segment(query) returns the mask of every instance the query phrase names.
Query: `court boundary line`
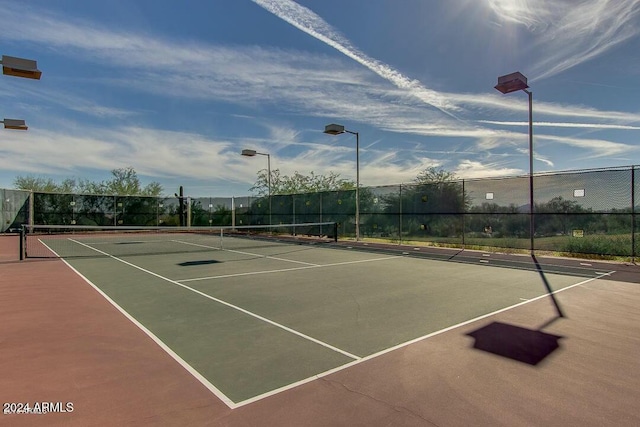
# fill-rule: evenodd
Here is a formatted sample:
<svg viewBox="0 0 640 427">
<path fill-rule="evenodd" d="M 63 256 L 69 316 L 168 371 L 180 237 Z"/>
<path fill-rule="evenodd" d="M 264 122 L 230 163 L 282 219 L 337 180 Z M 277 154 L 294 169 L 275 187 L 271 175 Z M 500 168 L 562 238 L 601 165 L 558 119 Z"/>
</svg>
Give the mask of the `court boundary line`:
<svg viewBox="0 0 640 427">
<path fill-rule="evenodd" d="M 441 257 L 429 252 L 421 251 L 422 247 L 412 247 L 413 251 L 395 248 L 389 249 L 384 248 L 372 247 L 366 243 L 361 246 L 346 246 L 339 249 L 361 252 L 368 251 L 376 253 L 388 253 L 396 251 L 404 256 L 435 261 L 451 262 L 472 265 L 479 265 L 479 262 L 486 266 L 526 271 L 539 271 L 534 267 L 527 267 L 525 261 L 513 260 L 489 259 L 488 263 L 479 258 L 467 257 L 457 258 L 458 253 L 452 257 Z M 611 271 L 607 272 L 603 269 L 598 270 L 584 266 L 568 266 L 569 270 L 562 270 L 560 265 L 539 263 L 543 268 L 544 273 L 566 275 L 585 278 L 591 278 L 599 276 L 601 274 L 611 274 Z M 465 251 L 477 252 L 484 256 L 490 257 L 493 253 L 466 249 Z M 501 260 L 505 262 L 505 265 L 500 264 Z M 550 269 L 555 266 L 558 269 Z"/>
<path fill-rule="evenodd" d="M 581 286 L 590 282 L 615 273 L 615 270 L 600 274 L 596 277 L 589 278 L 577 283 L 552 292 L 548 292 L 531 299 L 482 315 L 416 338 L 361 358 L 348 363 L 315 375 L 291 384 L 237 403 L 235 408 L 247 405 L 299 386 L 341 371 L 384 355 L 397 350 L 459 328 L 473 323 L 519 307 L 576 287 Z"/>
<path fill-rule="evenodd" d="M 66 264 L 101 295 L 113 306 L 144 333 L 181 366 L 227 406 L 232 409 L 236 408 L 236 403 L 228 397 L 196 369 L 187 362 L 166 344 L 157 336 L 131 315 L 123 308 L 112 299 L 96 285 L 63 259 Z"/>
<path fill-rule="evenodd" d="M 145 334 L 156 344 L 197 380 L 226 405 L 234 410 L 236 404 L 220 390 L 174 351 L 158 337 L 130 314 L 90 280 L 63 258 L 57 257 L 83 280 L 87 283 L 116 309 Z M 40 243 L 57 256 L 59 255 L 45 243 L 39 239 Z"/>
</svg>

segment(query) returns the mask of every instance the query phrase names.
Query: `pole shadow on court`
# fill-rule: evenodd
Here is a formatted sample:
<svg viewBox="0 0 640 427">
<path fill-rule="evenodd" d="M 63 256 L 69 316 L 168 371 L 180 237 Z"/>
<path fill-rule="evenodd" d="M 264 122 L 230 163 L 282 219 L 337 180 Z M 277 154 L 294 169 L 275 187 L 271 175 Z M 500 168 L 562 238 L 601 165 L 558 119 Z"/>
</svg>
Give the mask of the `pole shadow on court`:
<svg viewBox="0 0 640 427">
<path fill-rule="evenodd" d="M 565 317 L 561 307 L 557 300 L 541 265 L 533 253 L 531 257 L 536 269 L 540 276 L 548 294 L 552 301 L 556 311 L 556 315 L 535 330 L 499 322 L 493 322 L 467 334 L 475 339 L 473 348 L 531 365 L 536 366 L 552 353 L 559 348 L 559 340 L 564 337 L 541 331 L 557 320 Z"/>
</svg>

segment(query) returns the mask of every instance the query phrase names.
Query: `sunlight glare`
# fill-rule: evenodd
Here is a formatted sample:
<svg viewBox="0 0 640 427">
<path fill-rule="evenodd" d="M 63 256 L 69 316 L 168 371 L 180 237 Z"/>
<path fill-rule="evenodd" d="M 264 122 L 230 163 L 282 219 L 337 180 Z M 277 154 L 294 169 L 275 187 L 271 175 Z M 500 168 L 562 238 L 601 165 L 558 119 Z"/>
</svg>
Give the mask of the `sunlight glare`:
<svg viewBox="0 0 640 427">
<path fill-rule="evenodd" d="M 486 0 L 488 5 L 497 16 L 506 21 L 524 25 L 531 29 L 539 26 L 544 23 L 546 13 L 545 0 Z"/>
</svg>

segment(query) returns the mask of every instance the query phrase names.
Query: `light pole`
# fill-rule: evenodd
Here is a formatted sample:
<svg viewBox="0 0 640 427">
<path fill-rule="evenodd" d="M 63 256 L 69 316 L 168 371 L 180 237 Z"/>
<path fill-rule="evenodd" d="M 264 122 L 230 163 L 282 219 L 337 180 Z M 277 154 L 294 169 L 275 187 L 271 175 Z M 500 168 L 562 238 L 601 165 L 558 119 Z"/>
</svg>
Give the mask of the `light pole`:
<svg viewBox="0 0 640 427">
<path fill-rule="evenodd" d="M 330 124 L 325 126 L 324 133 L 332 135 L 338 135 L 344 133 L 348 133 L 352 134 L 356 136 L 356 210 L 355 219 L 356 237 L 356 241 L 359 241 L 360 233 L 360 221 L 359 198 L 359 189 L 360 185 L 359 172 L 359 133 L 347 130 L 344 126 L 336 124 Z"/>
<path fill-rule="evenodd" d="M 271 171 L 270 158 L 270 154 L 257 152 L 256 150 L 247 149 L 243 149 L 241 153 L 244 156 L 252 157 L 258 155 L 262 155 L 267 157 L 268 161 L 268 192 L 269 214 L 269 225 L 272 225 L 272 210 L 271 179 Z"/>
<path fill-rule="evenodd" d="M 530 249 L 532 256 L 534 252 L 534 195 L 533 172 L 533 130 L 532 107 L 532 92 L 528 90 L 527 78 L 519 72 L 515 72 L 510 74 L 498 77 L 498 83 L 494 88 L 504 94 L 520 90 L 524 91 L 528 95 L 529 103 L 529 192 L 530 214 Z"/>
</svg>

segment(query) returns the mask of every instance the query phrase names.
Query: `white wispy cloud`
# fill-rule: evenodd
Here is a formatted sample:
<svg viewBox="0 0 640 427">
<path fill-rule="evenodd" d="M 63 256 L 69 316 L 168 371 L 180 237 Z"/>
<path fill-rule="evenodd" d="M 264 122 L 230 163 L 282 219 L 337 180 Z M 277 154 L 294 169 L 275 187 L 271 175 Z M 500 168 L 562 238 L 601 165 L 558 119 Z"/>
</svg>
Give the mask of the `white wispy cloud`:
<svg viewBox="0 0 640 427">
<path fill-rule="evenodd" d="M 529 28 L 538 30 L 545 29 L 548 25 L 548 21 L 553 18 L 552 12 L 549 8 L 549 2 L 544 0 L 486 0 L 489 7 L 503 20 L 509 22 L 523 25 Z"/>
<path fill-rule="evenodd" d="M 462 159 L 454 169 L 454 173 L 460 178 L 470 179 L 479 178 L 484 178 L 508 176 L 513 176 L 521 174 L 525 172 L 521 169 L 505 167 L 503 164 L 494 162 L 481 162 L 476 160 Z"/>
<path fill-rule="evenodd" d="M 277 107 L 289 114 L 319 118 L 342 117 L 396 134 L 374 145 L 369 139 L 360 147 L 367 166 L 361 176 L 371 185 L 405 182 L 425 167 L 446 164 L 435 155 L 448 158 L 446 166 L 469 178 L 522 173 L 510 163 L 509 155 L 523 156 L 527 133 L 495 129 L 491 126 L 523 126 L 522 122 L 475 120 L 492 112 L 527 112 L 528 105 L 521 99 L 485 93 L 439 92 L 364 53 L 312 11 L 292 1 L 254 0 L 262 8 L 362 65 L 361 70 L 344 60 L 310 52 L 254 46 L 233 46 L 174 39 L 122 29 L 109 29 L 95 22 L 68 18 L 31 7 L 27 14 L 14 3 L 2 3 L 4 22 L 0 34 L 4 39 L 44 46 L 75 61 L 105 67 L 109 72 L 90 78 L 92 84 L 123 88 L 134 93 L 152 94 L 162 98 L 229 103 L 244 106 L 253 125 L 262 128 L 262 137 L 217 139 L 193 133 L 160 130 L 133 123 L 145 113 L 93 99 L 80 91 L 19 88 L 49 106 L 59 106 L 104 120 L 103 126 L 83 127 L 69 119 L 53 132 L 30 131 L 27 146 L 38 145 L 40 160 L 32 158 L 18 146 L 12 146 L 0 162 L 2 168 L 42 172 L 46 170 L 64 173 L 78 167 L 110 169 L 135 163 L 138 172 L 151 176 L 171 176 L 251 182 L 262 165 L 238 155 L 240 148 L 253 148 L 274 153 L 274 166 L 291 175 L 296 168 L 323 173 L 334 171 L 351 178 L 354 171 L 353 147 L 346 143 L 317 138 L 287 122 L 287 118 L 260 120 L 260 111 Z M 556 104 L 535 100 L 535 115 L 546 119 L 535 124 L 542 128 L 563 127 L 570 128 L 638 130 L 639 113 L 598 110 L 582 106 Z M 495 2 L 494 7 L 504 12 L 509 4 L 519 6 L 510 12 L 509 21 L 538 33 L 542 27 L 549 26 L 551 2 Z M 587 156 L 623 155 L 636 149 L 629 145 L 604 140 L 554 136 L 536 132 L 535 139 L 578 148 Z M 413 149 L 412 136 L 448 137 L 449 143 L 421 151 Z M 616 20 L 607 12 L 599 25 L 611 24 L 620 30 L 608 34 L 610 41 L 625 40 L 624 18 Z M 593 43 L 606 49 L 615 46 L 602 36 Z M 615 10 L 634 12 L 636 2 L 623 1 L 625 8 Z M 113 118 L 129 118 L 129 125 L 113 126 Z M 296 145 L 296 154 L 280 154 L 282 149 Z M 551 166 L 551 160 L 536 152 L 537 160 Z M 189 141 L 188 147 L 175 147 L 175 141 Z M 581 43 L 569 56 L 579 58 Z M 503 162 L 493 161 L 498 153 L 506 155 Z M 595 123 L 569 123 L 570 119 Z"/>
<path fill-rule="evenodd" d="M 290 0 L 251 0 L 255 3 L 304 32 L 334 48 L 348 57 L 356 61 L 403 90 L 407 90 L 414 96 L 426 103 L 448 114 L 458 109 L 458 107 L 450 103 L 448 99 L 436 91 L 424 87 L 419 81 L 409 78 L 390 66 L 370 57 L 359 50 L 325 21 L 311 10 Z"/>
<path fill-rule="evenodd" d="M 601 55 L 639 34 L 640 28 L 635 21 L 640 13 L 640 0 L 585 0 L 581 1 L 567 0 L 486 0 L 489 6 L 502 21 L 526 26 L 535 36 L 535 42 L 538 48 L 545 53 L 542 58 L 531 71 L 532 81 L 550 77 Z"/>
<path fill-rule="evenodd" d="M 197 134 L 132 127 L 123 127 L 106 130 L 97 128 L 90 131 L 85 128 L 78 133 L 47 131 L 32 129 L 27 133 L 12 134 L 13 143 L 6 146 L 4 150 L 5 155 L 0 157 L 0 168 L 20 172 L 66 174 L 71 173 L 78 168 L 109 170 L 132 165 L 140 174 L 151 176 L 168 176 L 210 179 L 236 180 L 251 168 L 241 171 L 244 164 L 234 142 L 206 139 Z M 188 141 L 188 144 L 176 144 L 175 141 Z M 255 175 L 255 166 L 250 172 Z"/>
<path fill-rule="evenodd" d="M 629 130 L 640 130 L 640 126 L 593 123 L 574 123 L 552 122 L 542 122 L 534 121 L 533 123 L 535 127 L 549 127 L 572 128 L 602 129 Z M 478 120 L 479 123 L 483 123 L 504 126 L 516 126 L 520 127 L 525 126 L 529 126 L 529 122 L 510 122 L 502 121 Z"/>
<path fill-rule="evenodd" d="M 640 150 L 640 146 L 637 146 L 598 139 L 579 138 L 550 135 L 538 135 L 535 139 L 558 143 L 570 146 L 574 148 L 579 148 L 583 150 L 584 157 L 596 157 L 615 156 L 623 153 L 636 152 Z"/>
<path fill-rule="evenodd" d="M 364 61 L 367 69 L 386 76 L 399 90 L 383 89 L 362 72 L 356 71 L 335 59 L 304 52 L 267 49 L 256 46 L 229 46 L 203 45 L 193 42 L 164 40 L 156 36 L 109 30 L 91 22 L 79 21 L 65 22 L 55 15 L 34 12 L 25 17 L 23 13 L 8 6 L 6 23 L 0 30 L 2 36 L 51 46 L 85 61 L 136 70 L 136 78 L 118 77 L 102 78 L 105 84 L 117 84 L 160 95 L 195 99 L 214 99 L 250 105 L 271 101 L 318 116 L 343 116 L 365 118 L 385 117 L 387 123 L 408 114 L 418 117 L 429 113 L 418 105 L 406 102 L 406 94 L 427 93 L 427 98 L 418 98 L 430 105 L 451 110 L 489 108 L 497 110 L 526 111 L 528 105 L 520 100 L 486 93 L 467 94 L 435 91 L 366 55 L 354 47 L 313 12 L 291 1 L 256 1 L 263 7 L 271 9 L 281 18 L 300 26 L 310 26 L 302 28 L 340 51 L 345 50 Z M 578 106 L 557 104 L 535 101 L 536 114 L 563 117 L 575 117 L 623 121 L 640 121 L 640 114 L 600 110 Z M 107 115 L 121 115 L 125 110 L 106 106 L 102 107 L 76 99 L 68 103 L 78 110 Z M 466 124 L 450 117 L 430 114 L 429 122 L 436 120 L 449 128 L 459 128 Z M 357 99 L 361 102 L 344 103 L 344 99 Z M 342 94 L 337 98 L 326 94 Z M 52 93 L 49 98 L 61 97 Z"/>
</svg>

